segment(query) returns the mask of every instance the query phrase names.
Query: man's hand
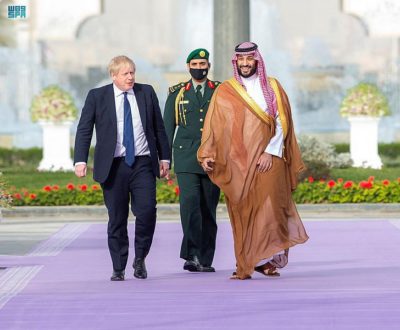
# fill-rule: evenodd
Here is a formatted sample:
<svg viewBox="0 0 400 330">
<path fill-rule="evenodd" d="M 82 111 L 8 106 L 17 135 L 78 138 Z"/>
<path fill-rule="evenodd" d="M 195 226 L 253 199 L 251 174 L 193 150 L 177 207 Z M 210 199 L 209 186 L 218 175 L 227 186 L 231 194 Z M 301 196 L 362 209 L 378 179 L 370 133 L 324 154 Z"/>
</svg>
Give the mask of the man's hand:
<svg viewBox="0 0 400 330">
<path fill-rule="evenodd" d="M 205 172 L 209 172 L 213 171 L 213 166 L 215 162 L 216 161 L 212 158 L 205 158 L 201 163 L 201 165 L 203 169 Z"/>
<path fill-rule="evenodd" d="M 75 166 L 75 173 L 77 177 L 85 177 L 87 172 L 87 165 L 85 164 L 79 164 Z"/>
<path fill-rule="evenodd" d="M 263 173 L 269 171 L 272 167 L 272 163 L 273 159 L 271 154 L 264 152 L 259 158 L 257 162 L 258 170 L 259 172 Z"/>
<path fill-rule="evenodd" d="M 169 171 L 169 164 L 168 162 L 160 161 L 160 177 L 163 178 L 169 179 L 170 178 Z"/>
</svg>

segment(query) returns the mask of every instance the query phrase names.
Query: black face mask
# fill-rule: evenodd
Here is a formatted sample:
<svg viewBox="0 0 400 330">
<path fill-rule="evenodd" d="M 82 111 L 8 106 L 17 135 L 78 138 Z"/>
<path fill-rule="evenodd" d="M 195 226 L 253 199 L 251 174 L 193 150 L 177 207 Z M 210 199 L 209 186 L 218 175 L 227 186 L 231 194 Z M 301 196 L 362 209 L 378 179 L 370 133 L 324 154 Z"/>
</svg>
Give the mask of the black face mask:
<svg viewBox="0 0 400 330">
<path fill-rule="evenodd" d="M 202 69 L 198 69 L 190 68 L 190 73 L 192 77 L 196 80 L 202 80 L 207 77 L 208 72 L 208 68 Z"/>
</svg>

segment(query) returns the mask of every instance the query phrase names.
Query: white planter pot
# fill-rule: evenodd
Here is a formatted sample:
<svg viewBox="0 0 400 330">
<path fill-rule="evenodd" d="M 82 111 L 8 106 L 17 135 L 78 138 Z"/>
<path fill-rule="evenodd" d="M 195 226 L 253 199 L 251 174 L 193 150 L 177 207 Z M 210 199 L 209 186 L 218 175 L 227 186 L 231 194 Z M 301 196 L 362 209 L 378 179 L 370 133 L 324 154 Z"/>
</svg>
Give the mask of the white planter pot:
<svg viewBox="0 0 400 330">
<path fill-rule="evenodd" d="M 41 126 L 43 131 L 43 157 L 38 168 L 41 171 L 73 171 L 73 162 L 70 156 L 70 128 L 73 122 L 63 122 L 59 123 L 47 122 L 42 122 L 38 122 Z"/>
<path fill-rule="evenodd" d="M 353 166 L 358 167 L 381 169 L 382 165 L 382 162 L 378 154 L 378 126 L 380 117 L 361 116 L 350 116 L 348 119 L 350 123 L 350 150 L 351 158 L 353 162 Z"/>
</svg>

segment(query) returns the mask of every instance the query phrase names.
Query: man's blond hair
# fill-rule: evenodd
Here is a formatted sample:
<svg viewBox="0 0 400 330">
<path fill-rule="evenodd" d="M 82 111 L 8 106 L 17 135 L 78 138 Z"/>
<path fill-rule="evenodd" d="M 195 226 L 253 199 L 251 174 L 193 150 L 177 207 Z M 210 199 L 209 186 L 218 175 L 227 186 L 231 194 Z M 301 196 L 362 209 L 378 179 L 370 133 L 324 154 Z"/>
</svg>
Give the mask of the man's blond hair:
<svg viewBox="0 0 400 330">
<path fill-rule="evenodd" d="M 110 62 L 108 66 L 108 70 L 111 77 L 113 74 L 117 74 L 121 68 L 127 64 L 132 66 L 134 72 L 135 70 L 135 63 L 128 57 L 124 55 L 120 55 L 113 58 Z"/>
</svg>

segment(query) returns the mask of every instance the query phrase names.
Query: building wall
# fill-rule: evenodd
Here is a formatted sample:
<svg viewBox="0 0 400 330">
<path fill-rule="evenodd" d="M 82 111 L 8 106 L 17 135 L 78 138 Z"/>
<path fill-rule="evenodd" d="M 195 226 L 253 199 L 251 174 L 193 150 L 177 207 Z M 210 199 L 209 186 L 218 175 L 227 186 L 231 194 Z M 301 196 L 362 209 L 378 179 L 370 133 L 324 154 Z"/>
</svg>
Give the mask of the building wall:
<svg viewBox="0 0 400 330">
<path fill-rule="evenodd" d="M 158 93 L 161 105 L 165 102 L 169 85 L 188 79 L 185 60 L 188 53 L 195 48 L 204 47 L 210 50 L 212 63 L 213 49 L 213 0 L 102 0 L 85 0 L 85 5 L 79 0 L 71 0 L 57 5 L 51 0 L 24 0 L 31 12 L 28 20 L 16 22 L 17 48 L 0 50 L 0 120 L 7 125 L 0 126 L 0 144 L 21 147 L 41 146 L 41 133 L 38 125 L 30 123 L 29 108 L 32 97 L 48 84 L 55 83 L 66 89 L 74 96 L 77 106 L 81 109 L 88 89 L 111 82 L 105 70 L 109 61 L 114 55 L 125 54 L 133 58 L 137 65 L 137 81 L 152 83 Z M 375 82 L 389 95 L 394 116 L 381 122 L 381 141 L 392 141 L 400 138 L 396 132 L 400 131 L 398 61 L 398 39 L 371 37 L 360 20 L 341 11 L 342 0 L 250 0 L 251 10 L 251 39 L 258 43 L 265 60 L 268 74 L 276 77 L 283 83 L 291 100 L 298 131 L 346 141 L 348 132 L 348 123 L 338 115 L 338 109 L 346 90 L 362 80 Z"/>
</svg>

